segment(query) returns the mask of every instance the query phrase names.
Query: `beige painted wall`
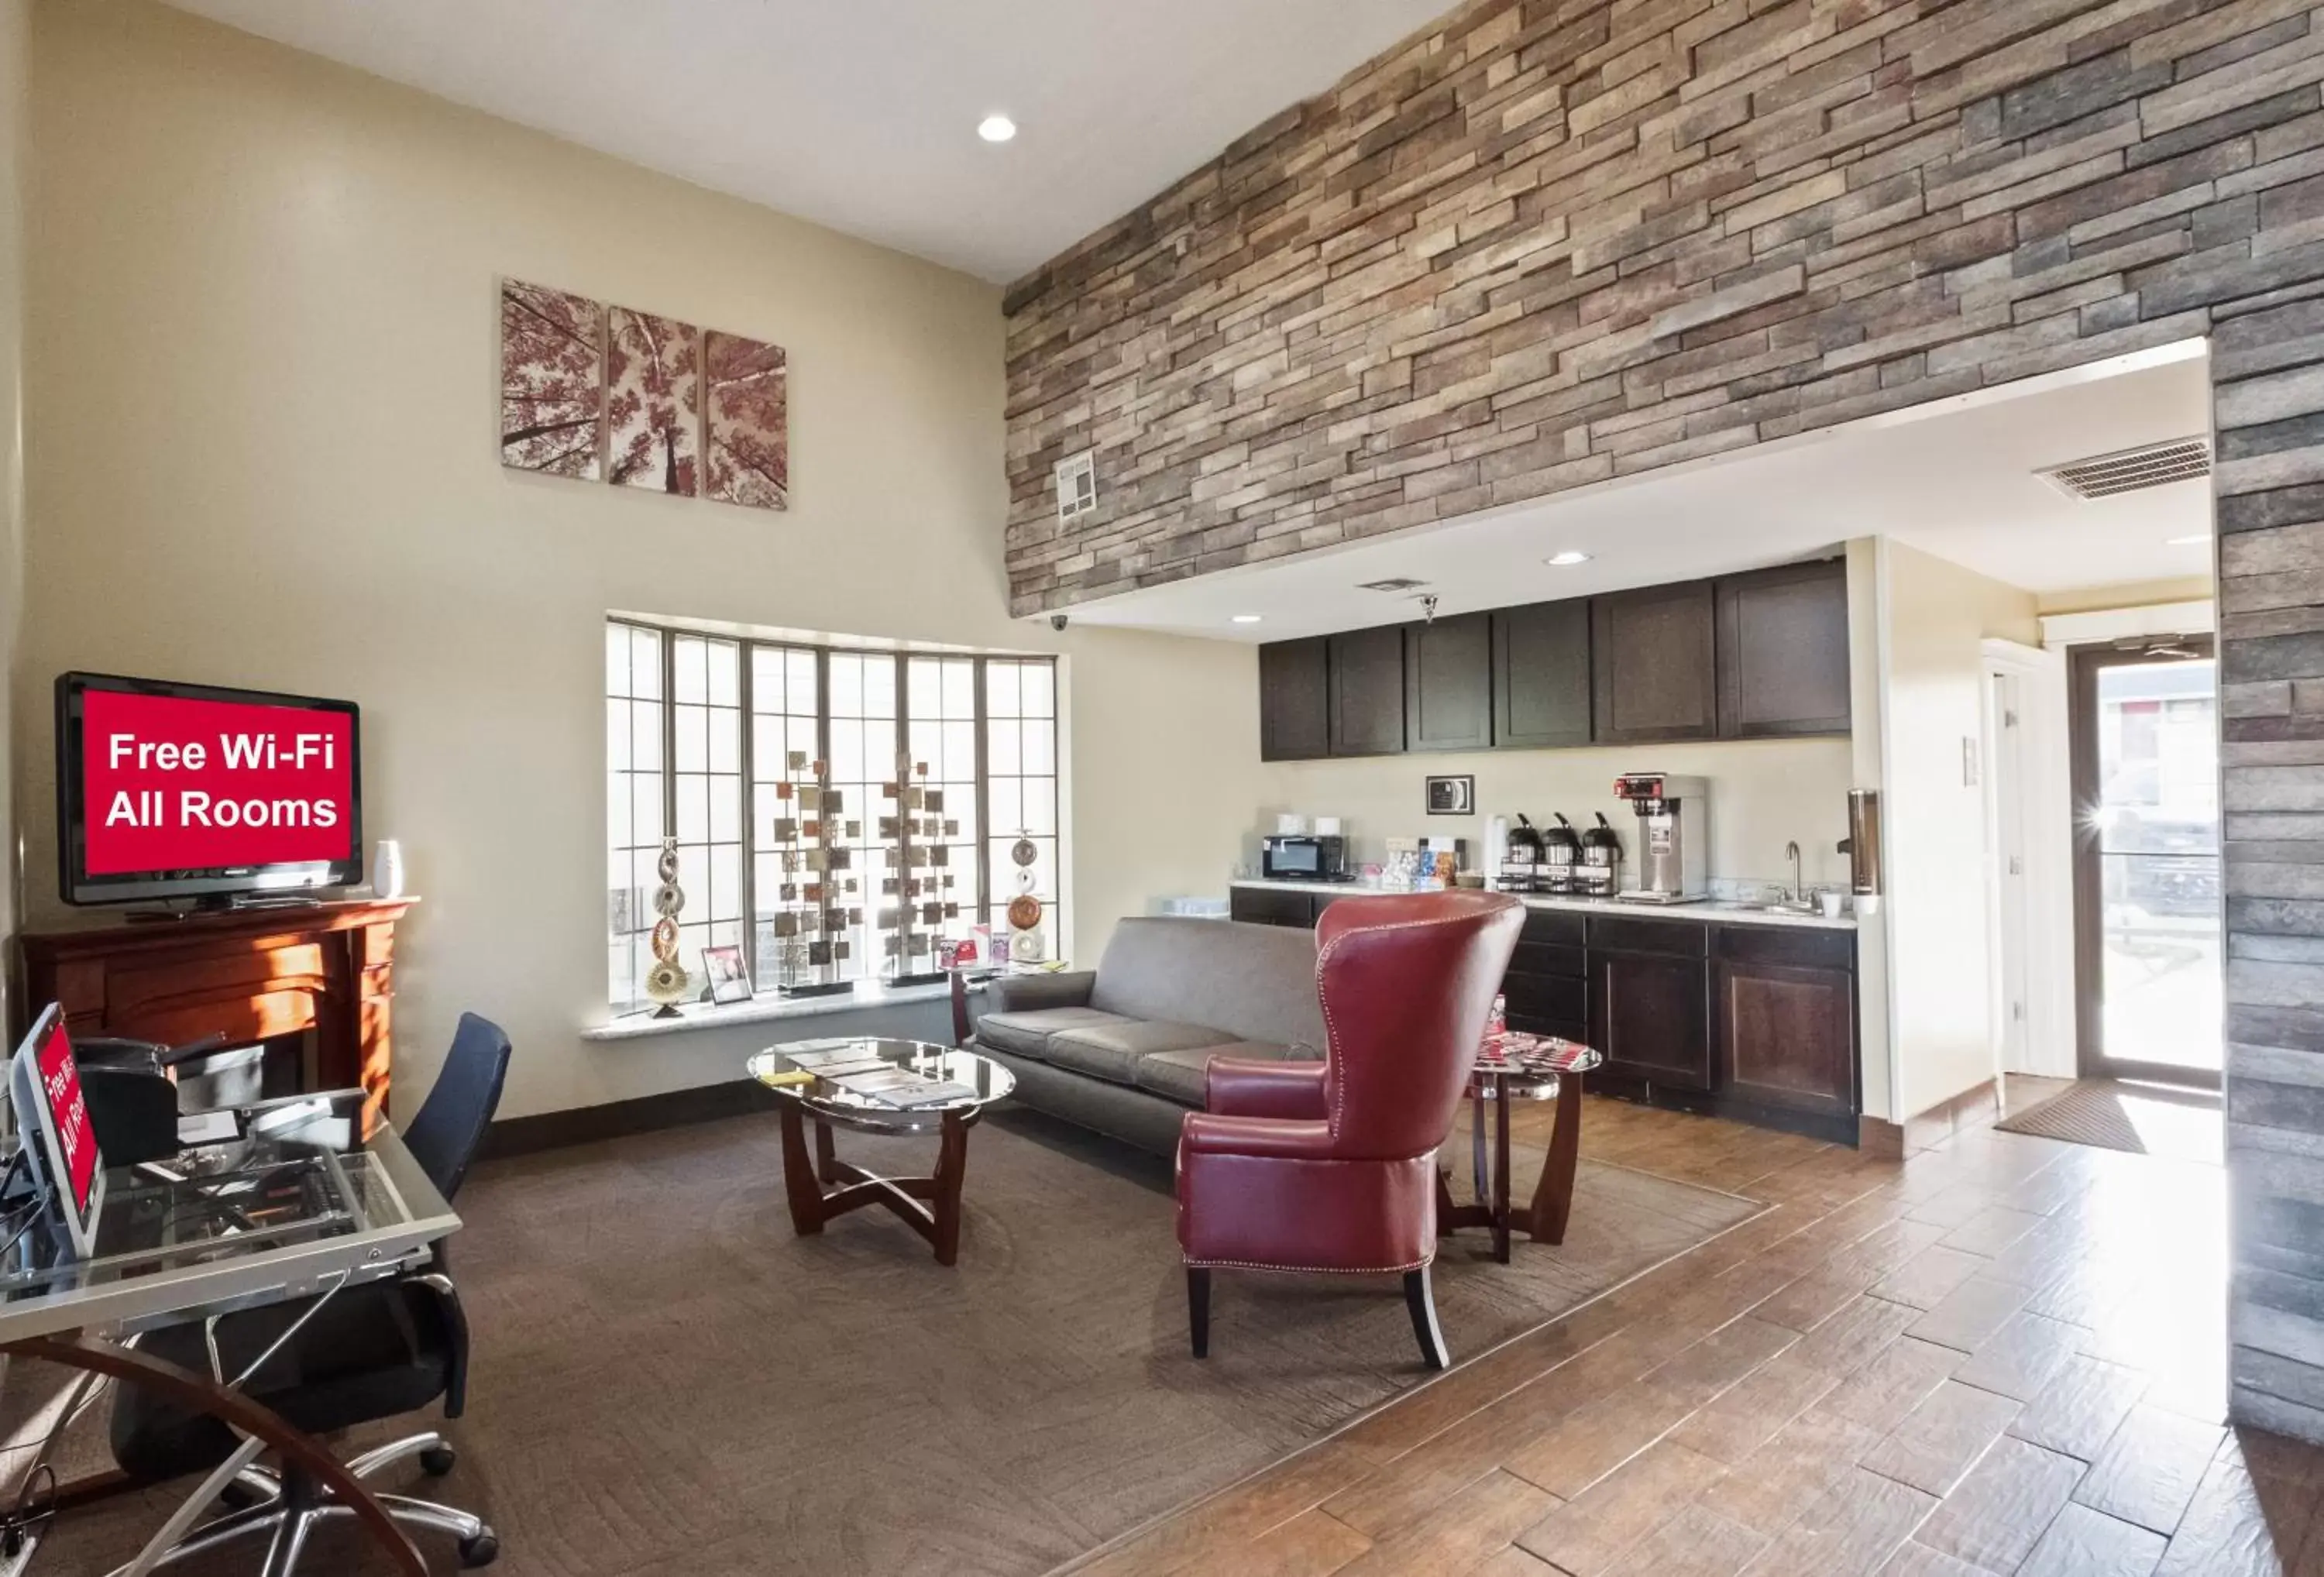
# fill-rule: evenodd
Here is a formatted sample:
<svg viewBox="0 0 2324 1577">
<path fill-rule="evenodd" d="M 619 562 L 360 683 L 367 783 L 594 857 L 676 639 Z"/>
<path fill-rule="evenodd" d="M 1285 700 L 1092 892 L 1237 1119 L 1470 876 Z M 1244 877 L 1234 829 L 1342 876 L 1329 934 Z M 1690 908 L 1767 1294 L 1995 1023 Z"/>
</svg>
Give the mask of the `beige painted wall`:
<svg viewBox="0 0 2324 1577">
<path fill-rule="evenodd" d="M 2108 610 L 2212 600 L 2214 585 L 2207 575 L 2162 580 L 2111 585 L 2037 594 L 2037 613 L 2046 614 Z"/>
<path fill-rule="evenodd" d="M 1246 647 L 1015 623 L 1005 618 L 1002 326 L 995 288 L 158 7 L 127 0 L 37 0 L 29 452 L 31 626 L 17 698 L 35 918 L 57 919 L 46 694 L 56 672 L 77 666 L 355 697 L 365 709 L 366 833 L 404 839 L 419 908 L 403 953 L 397 1023 L 401 1087 L 424 1086 L 462 1009 L 503 1019 L 520 1047 L 503 1114 L 518 1115 L 729 1079 L 765 1031 L 712 1031 L 600 1047 L 576 1038 L 604 1013 L 602 618 L 608 608 L 1065 653 L 1073 791 L 1069 901 L 1077 952 L 1093 954 L 1115 918 L 1165 892 L 1218 890 L 1258 799 L 1255 655 Z M 497 464 L 496 278 L 507 273 L 783 343 L 792 354 L 794 509 L 780 515 L 514 474 Z"/>
<path fill-rule="evenodd" d="M 2039 634 L 2034 595 L 1979 576 L 1892 540 L 1883 544 L 1883 636 L 1884 820 L 1887 967 L 1896 1118 L 1914 1116 L 1993 1075 L 1981 742 L 1975 780 L 1965 771 L 1963 742 L 1982 739 L 1982 640 L 1992 635 L 2036 645 Z"/>
<path fill-rule="evenodd" d="M 1800 843 L 1809 882 L 1844 882 L 1849 865 L 1835 845 L 1846 834 L 1851 748 L 1847 738 L 1578 749 L 1566 751 L 1454 753 L 1273 764 L 1268 768 L 1263 814 L 1254 831 L 1271 831 L 1277 811 L 1342 816 L 1363 860 L 1378 860 L 1388 835 L 1444 835 L 1468 838 L 1471 864 L 1481 865 L 1485 817 L 1521 812 L 1545 825 L 1560 810 L 1580 826 L 1601 810 L 1621 835 L 1627 862 L 1637 857 L 1636 813 L 1609 792 L 1616 778 L 1624 771 L 1655 770 L 1711 779 L 1711 869 L 1713 876 L 1769 882 L 1792 879 L 1785 843 Z M 1441 773 L 1475 776 L 1478 817 L 1428 816 L 1423 811 L 1423 779 Z"/>
<path fill-rule="evenodd" d="M 13 935 L 21 906 L 14 839 L 4 835 L 14 825 L 12 785 L 12 698 L 6 677 L 14 674 L 21 637 L 23 532 L 22 363 L 24 278 L 23 207 L 29 158 L 28 110 L 29 0 L 0 0 L 0 939 Z M 0 971 L 0 1023 L 9 1022 L 7 972 Z"/>
<path fill-rule="evenodd" d="M 1881 538 L 1858 538 L 1847 542 L 1847 558 L 1850 611 L 1851 770 L 1849 788 L 1878 791 L 1885 810 L 1886 692 L 1885 673 L 1886 544 Z M 1877 907 L 1867 914 L 1857 899 L 1858 1015 L 1861 1112 L 1868 1117 L 1896 1121 L 1893 1028 L 1889 982 L 1887 920 Z"/>
</svg>

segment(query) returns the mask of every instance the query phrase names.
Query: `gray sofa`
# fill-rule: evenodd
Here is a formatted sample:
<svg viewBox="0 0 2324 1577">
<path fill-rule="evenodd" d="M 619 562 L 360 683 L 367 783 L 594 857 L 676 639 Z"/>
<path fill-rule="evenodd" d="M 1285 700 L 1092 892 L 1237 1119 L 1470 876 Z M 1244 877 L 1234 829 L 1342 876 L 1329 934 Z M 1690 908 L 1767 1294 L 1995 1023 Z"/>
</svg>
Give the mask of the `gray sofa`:
<svg viewBox="0 0 2324 1577">
<path fill-rule="evenodd" d="M 1326 1034 L 1314 982 L 1315 948 L 1313 930 L 1204 919 L 1145 918 L 1120 921 L 1095 971 L 997 977 L 986 984 L 971 1045 L 1012 1070 L 1021 1103 L 1161 1155 L 1174 1154 L 1183 1113 L 1203 1107 L 1204 1067 L 1213 1056 L 1253 1059 L 1321 1058 Z"/>
</svg>

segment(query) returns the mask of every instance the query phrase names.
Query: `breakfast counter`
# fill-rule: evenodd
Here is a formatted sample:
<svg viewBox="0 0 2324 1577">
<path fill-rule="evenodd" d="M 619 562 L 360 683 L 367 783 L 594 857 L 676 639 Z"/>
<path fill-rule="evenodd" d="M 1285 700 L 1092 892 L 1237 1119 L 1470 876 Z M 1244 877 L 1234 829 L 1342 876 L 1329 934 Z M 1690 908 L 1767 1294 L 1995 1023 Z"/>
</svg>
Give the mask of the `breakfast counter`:
<svg viewBox="0 0 2324 1577">
<path fill-rule="evenodd" d="M 1529 894 L 1514 894 L 1530 909 L 1723 924 L 1853 931 L 1858 924 L 1852 913 L 1834 918 L 1717 899 L 1679 904 L 1659 904 L 1604 899 Z M 1242 879 L 1231 882 L 1231 888 L 1271 891 L 1299 892 L 1339 898 L 1383 895 L 1384 890 L 1357 882 L 1309 881 L 1292 880 Z"/>
</svg>

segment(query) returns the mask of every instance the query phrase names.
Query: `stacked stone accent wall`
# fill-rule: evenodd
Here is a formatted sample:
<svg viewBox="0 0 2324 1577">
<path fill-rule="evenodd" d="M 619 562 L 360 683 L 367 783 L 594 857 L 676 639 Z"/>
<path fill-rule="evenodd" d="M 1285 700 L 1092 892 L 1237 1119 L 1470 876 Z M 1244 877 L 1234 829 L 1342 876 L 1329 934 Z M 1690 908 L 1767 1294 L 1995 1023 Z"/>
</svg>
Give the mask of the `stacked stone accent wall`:
<svg viewBox="0 0 2324 1577">
<path fill-rule="evenodd" d="M 1010 289 L 1008 570 L 1020 613 L 1392 531 L 2196 336 L 2215 345 L 2227 848 L 2230 1162 L 2236 1207 L 2235 1404 L 2246 1420 L 2324 1440 L 2324 9 L 2289 0 L 1480 0 L 1239 141 L 1223 156 Z M 1054 462 L 1095 450 L 1099 507 L 1061 528 L 1049 490 Z"/>
</svg>

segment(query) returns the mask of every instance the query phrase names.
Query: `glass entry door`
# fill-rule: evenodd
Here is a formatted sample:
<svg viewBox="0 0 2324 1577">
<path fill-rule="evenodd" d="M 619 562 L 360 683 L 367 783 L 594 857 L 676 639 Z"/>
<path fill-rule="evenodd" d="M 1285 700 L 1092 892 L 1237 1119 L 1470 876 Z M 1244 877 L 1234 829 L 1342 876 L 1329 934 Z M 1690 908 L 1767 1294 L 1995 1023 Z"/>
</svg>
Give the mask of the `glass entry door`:
<svg viewBox="0 0 2324 1577">
<path fill-rule="evenodd" d="M 2135 649 L 2081 649 L 2072 662 L 2080 1060 L 2084 1075 L 2152 1079 L 2218 1087 L 2224 1031 L 2218 732 L 2216 671 L 2209 636 L 2151 641 Z"/>
</svg>

